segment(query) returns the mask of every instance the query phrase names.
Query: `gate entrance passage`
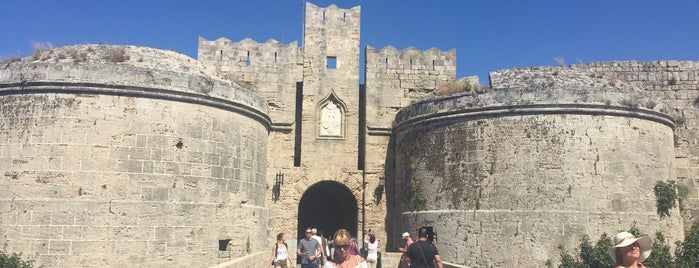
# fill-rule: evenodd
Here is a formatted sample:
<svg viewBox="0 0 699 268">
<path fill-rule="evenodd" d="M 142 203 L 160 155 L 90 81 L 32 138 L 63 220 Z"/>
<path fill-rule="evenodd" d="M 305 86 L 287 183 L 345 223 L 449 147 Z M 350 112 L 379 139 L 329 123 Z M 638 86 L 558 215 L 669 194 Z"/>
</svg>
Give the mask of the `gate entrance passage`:
<svg viewBox="0 0 699 268">
<path fill-rule="evenodd" d="M 358 207 L 356 198 L 346 186 L 340 183 L 333 181 L 323 181 L 315 184 L 308 188 L 301 198 L 298 209 L 298 215 L 297 236 L 300 240 L 305 237 L 304 230 L 308 227 L 313 227 L 323 232 L 326 237 L 332 236 L 336 230 L 342 228 L 347 229 L 355 238 L 357 235 L 358 213 Z"/>
</svg>

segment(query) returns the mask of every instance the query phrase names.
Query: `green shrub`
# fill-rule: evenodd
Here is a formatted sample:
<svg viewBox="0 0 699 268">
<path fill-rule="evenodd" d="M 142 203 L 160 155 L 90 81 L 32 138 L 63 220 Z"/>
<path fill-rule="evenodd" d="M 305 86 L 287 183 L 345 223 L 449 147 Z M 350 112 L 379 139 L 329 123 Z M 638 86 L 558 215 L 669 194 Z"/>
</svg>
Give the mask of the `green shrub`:
<svg viewBox="0 0 699 268">
<path fill-rule="evenodd" d="M 666 181 L 658 181 L 654 187 L 656 199 L 657 212 L 661 218 L 668 216 L 670 216 L 669 210 L 676 206 L 676 200 L 678 200 L 677 187 L 676 183 L 673 181 L 664 182 Z"/>
<path fill-rule="evenodd" d="M 603 268 L 610 267 L 614 264 L 607 254 L 607 250 L 613 243 L 606 233 L 601 235 L 600 239 L 596 242 L 594 246 L 590 243 L 588 235 L 583 236 L 580 245 L 580 251 L 579 258 L 576 258 L 566 251 L 562 249 L 561 256 L 561 263 L 560 268 Z"/>
<path fill-rule="evenodd" d="M 661 232 L 657 232 L 653 240 L 652 251 L 651 256 L 643 263 L 647 267 L 680 268 L 692 268 L 699 267 L 699 223 L 695 223 L 685 237 L 683 242 L 678 241 L 674 243 L 677 245 L 674 256 L 670 252 L 670 248 L 664 236 Z M 587 236 L 583 236 L 580 245 L 580 252 L 577 257 L 572 255 L 564 249 L 561 249 L 561 263 L 558 268 L 584 268 L 611 267 L 614 265 L 606 250 L 613 245 L 613 241 L 604 233 L 593 247 Z M 637 237 L 646 236 L 635 227 L 633 227 L 628 231 Z M 547 260 L 547 267 L 552 267 L 551 262 Z"/>
<path fill-rule="evenodd" d="M 5 244 L 0 252 L 0 267 L 5 268 L 29 268 L 33 267 L 33 260 L 22 260 L 22 254 L 12 253 L 10 254 L 6 252 L 7 243 Z"/>
<path fill-rule="evenodd" d="M 699 266 L 699 221 L 690 228 L 689 232 L 685 235 L 685 239 L 682 243 L 678 243 L 675 253 L 677 266 L 675 267 L 682 268 L 693 268 Z"/>
<path fill-rule="evenodd" d="M 650 267 L 674 267 L 674 262 L 672 254 L 670 252 L 670 248 L 665 239 L 664 235 L 660 232 L 656 232 L 652 247 L 652 251 L 651 255 L 648 260 L 644 262 L 645 266 Z"/>
<path fill-rule="evenodd" d="M 593 247 L 588 240 L 587 236 L 584 236 L 580 246 L 581 250 L 581 258 L 586 265 L 591 268 L 605 268 L 613 266 L 614 264 L 610 257 L 608 256 L 607 251 L 613 244 L 612 240 L 608 237 L 606 233 L 603 233 Z"/>
</svg>

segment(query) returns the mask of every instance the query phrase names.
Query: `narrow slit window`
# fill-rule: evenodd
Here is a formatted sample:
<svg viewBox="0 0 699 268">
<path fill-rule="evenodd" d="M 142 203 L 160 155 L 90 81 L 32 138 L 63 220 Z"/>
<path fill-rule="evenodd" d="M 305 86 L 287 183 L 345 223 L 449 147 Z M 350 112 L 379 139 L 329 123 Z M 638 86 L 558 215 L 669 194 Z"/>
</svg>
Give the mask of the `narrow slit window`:
<svg viewBox="0 0 699 268">
<path fill-rule="evenodd" d="M 246 66 L 250 66 L 250 53 L 251 52 L 247 51 L 246 62 Z"/>
<path fill-rule="evenodd" d="M 343 22 L 347 21 L 346 20 L 346 13 L 343 13 Z"/>
<path fill-rule="evenodd" d="M 333 56 L 328 56 L 326 60 L 327 61 L 326 63 L 327 69 L 337 69 L 337 58 Z"/>
<path fill-rule="evenodd" d="M 388 63 L 388 58 L 385 58 L 385 68 L 387 71 L 389 66 Z"/>
<path fill-rule="evenodd" d="M 275 52 L 274 55 L 274 64 L 277 64 L 277 52 Z"/>
<path fill-rule="evenodd" d="M 325 11 L 323 11 L 322 16 L 322 21 L 325 22 L 326 16 Z"/>
<path fill-rule="evenodd" d="M 228 249 L 229 241 L 230 243 L 231 239 L 225 239 L 221 240 L 218 240 L 219 251 L 227 251 Z"/>
<path fill-rule="evenodd" d="M 432 60 L 432 69 L 434 72 L 435 68 L 435 62 L 436 61 Z"/>
<path fill-rule="evenodd" d="M 222 61 L 223 59 L 223 52 L 224 51 L 220 50 L 219 57 L 219 61 Z"/>
<path fill-rule="evenodd" d="M 412 70 L 413 68 L 413 62 L 411 58 L 409 64 L 409 69 Z"/>
</svg>

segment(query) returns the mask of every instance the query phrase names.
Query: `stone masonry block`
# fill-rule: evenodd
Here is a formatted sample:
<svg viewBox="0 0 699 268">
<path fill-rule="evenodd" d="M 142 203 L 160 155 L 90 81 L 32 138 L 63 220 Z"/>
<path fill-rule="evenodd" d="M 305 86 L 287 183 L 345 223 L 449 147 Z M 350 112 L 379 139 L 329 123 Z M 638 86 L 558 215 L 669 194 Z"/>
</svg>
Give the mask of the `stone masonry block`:
<svg viewBox="0 0 699 268">
<path fill-rule="evenodd" d="M 122 144 L 123 146 L 132 147 L 136 146 L 136 135 L 134 134 L 129 133 L 127 134 L 122 135 Z"/>
<path fill-rule="evenodd" d="M 132 147 L 130 148 L 129 149 L 129 160 L 150 160 L 151 150 L 151 149 L 143 147 Z"/>
<path fill-rule="evenodd" d="M 189 152 L 187 155 L 187 161 L 191 163 L 203 163 L 203 153 L 201 152 Z"/>
<path fill-rule="evenodd" d="M 143 161 L 122 160 L 118 160 L 117 162 L 117 166 L 116 170 L 119 172 L 140 173 L 144 172 L 143 171 Z"/>
<path fill-rule="evenodd" d="M 142 240 L 119 240 L 115 242 L 115 252 L 119 255 L 125 255 L 132 254 L 142 256 L 144 252 L 148 252 L 148 241 Z"/>
<path fill-rule="evenodd" d="M 168 188 L 142 188 L 142 200 L 147 201 L 163 201 L 168 200 L 168 196 L 169 190 Z"/>
<path fill-rule="evenodd" d="M 146 147 L 148 143 L 148 136 L 144 135 L 136 135 L 136 146 L 139 147 Z"/>
<path fill-rule="evenodd" d="M 72 246 L 71 251 L 72 255 L 93 255 L 99 252 L 114 252 L 115 246 L 115 241 L 109 240 L 78 240 L 76 241 L 72 241 Z"/>
<path fill-rule="evenodd" d="M 165 162 L 164 169 L 164 174 L 172 174 L 176 175 L 180 174 L 179 169 L 180 171 L 180 166 L 178 163 L 174 162 Z"/>
<path fill-rule="evenodd" d="M 206 177 L 210 175 L 211 173 L 211 167 L 210 165 L 196 164 L 192 164 L 191 167 L 191 175 L 201 177 Z"/>
<path fill-rule="evenodd" d="M 205 153 L 203 156 L 204 162 L 205 164 L 212 165 L 220 165 L 221 161 L 221 155 L 219 154 Z"/>
<path fill-rule="evenodd" d="M 68 239 L 72 240 L 77 239 L 81 239 L 83 236 L 82 232 L 83 226 L 62 226 L 62 235 L 61 239 Z"/>
<path fill-rule="evenodd" d="M 192 173 L 192 164 L 188 163 L 180 163 L 180 168 L 179 168 L 181 176 L 182 175 L 191 175 Z"/>
<path fill-rule="evenodd" d="M 117 166 L 118 161 L 113 159 L 97 158 L 83 158 L 81 161 L 80 171 L 99 171 L 114 170 Z"/>
<path fill-rule="evenodd" d="M 219 166 L 212 166 L 211 168 L 211 172 L 209 175 L 210 177 L 217 178 L 222 178 L 223 176 L 223 168 Z"/>
<path fill-rule="evenodd" d="M 143 173 L 147 173 L 146 174 L 150 173 L 154 173 L 154 162 L 152 161 L 144 161 L 143 166 Z"/>
<path fill-rule="evenodd" d="M 125 160 L 128 159 L 130 151 L 129 147 L 111 147 L 110 150 L 109 158 L 121 160 Z"/>
<path fill-rule="evenodd" d="M 64 132 L 61 138 L 61 143 L 70 144 L 85 144 L 86 140 L 86 133 L 80 132 Z"/>
<path fill-rule="evenodd" d="M 48 253 L 50 255 L 69 255 L 71 250 L 70 245 L 71 241 L 49 240 Z"/>
</svg>

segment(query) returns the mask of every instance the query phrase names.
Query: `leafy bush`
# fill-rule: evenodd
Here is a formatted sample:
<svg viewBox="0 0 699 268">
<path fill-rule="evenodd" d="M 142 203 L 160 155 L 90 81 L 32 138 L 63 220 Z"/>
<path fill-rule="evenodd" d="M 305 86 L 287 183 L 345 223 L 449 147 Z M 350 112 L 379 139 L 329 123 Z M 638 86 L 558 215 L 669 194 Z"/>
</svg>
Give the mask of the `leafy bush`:
<svg viewBox="0 0 699 268">
<path fill-rule="evenodd" d="M 650 257 L 643 263 L 647 267 L 680 268 L 692 268 L 699 267 L 699 222 L 694 224 L 686 235 L 683 242 L 678 241 L 674 243 L 677 245 L 674 256 L 670 252 L 670 248 L 664 236 L 661 232 L 657 232 L 653 240 L 652 251 Z M 580 245 L 580 252 L 578 256 L 574 256 L 565 250 L 561 249 L 561 263 L 558 268 L 587 268 L 610 267 L 614 265 L 606 250 L 613 245 L 613 241 L 604 233 L 593 247 L 587 236 L 583 236 Z M 646 236 L 633 226 L 629 231 L 637 237 Z M 547 260 L 547 266 L 552 267 L 551 262 Z"/>
<path fill-rule="evenodd" d="M 677 256 L 676 263 L 678 268 L 693 268 L 699 266 L 699 223 L 695 223 L 690 229 L 686 235 L 683 243 L 678 243 L 675 253 L 676 258 Z"/>
<path fill-rule="evenodd" d="M 588 235 L 583 236 L 580 245 L 580 259 L 575 258 L 567 252 L 563 250 L 561 253 L 561 265 L 558 267 L 565 268 L 583 268 L 587 267 L 592 268 L 604 268 L 613 266 L 613 262 L 607 254 L 607 249 L 612 246 L 612 242 L 605 232 L 596 243 L 594 246 L 590 243 Z"/>
<path fill-rule="evenodd" d="M 603 233 L 595 244 L 594 247 L 587 241 L 587 237 L 583 237 L 583 241 L 581 243 L 581 257 L 584 263 L 587 264 L 587 267 L 596 268 L 604 268 L 609 267 L 614 265 L 611 259 L 607 253 L 608 248 L 612 246 L 613 244 L 612 240 L 608 237 L 606 233 Z"/>
<path fill-rule="evenodd" d="M 0 252 L 0 267 L 5 268 L 29 268 L 33 267 L 33 261 L 29 260 L 22 260 L 22 254 L 12 253 L 10 254 L 6 252 L 7 243 L 5 244 Z"/>
<path fill-rule="evenodd" d="M 662 181 L 658 181 L 654 187 L 654 191 L 656 198 L 657 212 L 661 218 L 668 216 L 670 216 L 669 210 L 675 207 L 676 203 L 675 201 L 679 199 L 678 196 L 677 186 L 675 181 L 667 181 L 669 182 Z"/>
</svg>

